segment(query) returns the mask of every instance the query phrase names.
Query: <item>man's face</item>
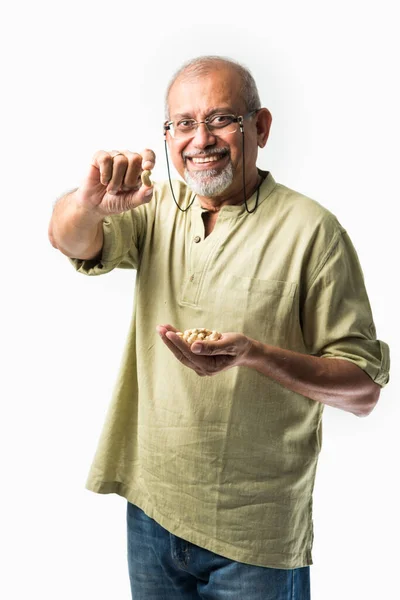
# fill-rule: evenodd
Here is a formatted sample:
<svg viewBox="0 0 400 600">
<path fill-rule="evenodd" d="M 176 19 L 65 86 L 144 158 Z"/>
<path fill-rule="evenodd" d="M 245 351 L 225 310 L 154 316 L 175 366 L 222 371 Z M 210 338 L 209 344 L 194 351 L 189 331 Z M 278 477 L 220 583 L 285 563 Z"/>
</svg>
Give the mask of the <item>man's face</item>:
<svg viewBox="0 0 400 600">
<path fill-rule="evenodd" d="M 200 124 L 192 136 L 181 140 L 168 136 L 171 155 L 174 165 L 179 173 L 197 194 L 207 197 L 229 196 L 238 193 L 243 188 L 242 135 L 239 129 L 234 133 L 209 132 L 204 124 Z M 247 112 L 243 101 L 239 94 L 240 79 L 237 73 L 228 68 L 219 68 L 202 77 L 182 76 L 173 84 L 169 96 L 169 110 L 170 120 L 177 121 L 186 118 L 201 121 L 215 114 L 226 114 L 243 115 Z M 246 179 L 254 176 L 258 147 L 257 130 L 254 117 L 245 121 L 245 143 Z"/>
</svg>

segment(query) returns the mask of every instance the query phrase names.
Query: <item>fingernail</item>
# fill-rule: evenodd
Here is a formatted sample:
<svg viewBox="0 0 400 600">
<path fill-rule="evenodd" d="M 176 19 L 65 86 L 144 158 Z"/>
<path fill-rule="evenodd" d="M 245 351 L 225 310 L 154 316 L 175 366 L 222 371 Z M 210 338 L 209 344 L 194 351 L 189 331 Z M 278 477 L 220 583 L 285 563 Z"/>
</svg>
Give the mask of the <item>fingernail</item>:
<svg viewBox="0 0 400 600">
<path fill-rule="evenodd" d="M 202 349 L 203 348 L 201 344 L 194 344 L 191 349 L 192 352 L 197 354 L 201 353 Z"/>
<path fill-rule="evenodd" d="M 145 197 L 152 195 L 153 193 L 153 188 L 149 188 L 144 194 L 144 196 L 147 196 Z"/>
</svg>

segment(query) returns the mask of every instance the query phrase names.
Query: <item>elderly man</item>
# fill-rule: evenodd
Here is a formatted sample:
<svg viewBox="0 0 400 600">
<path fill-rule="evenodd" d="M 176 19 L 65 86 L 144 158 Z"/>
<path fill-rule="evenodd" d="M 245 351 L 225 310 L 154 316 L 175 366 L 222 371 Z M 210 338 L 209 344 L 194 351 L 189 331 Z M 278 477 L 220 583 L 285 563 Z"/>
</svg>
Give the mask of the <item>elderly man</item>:
<svg viewBox="0 0 400 600">
<path fill-rule="evenodd" d="M 132 594 L 135 599 L 306 600 L 310 597 L 309 567 L 312 563 L 312 493 L 321 440 L 321 419 L 325 404 L 362 416 L 368 415 L 377 403 L 381 387 L 388 382 L 389 355 L 387 345 L 377 339 L 361 269 L 349 236 L 333 215 L 316 202 L 274 181 L 272 175 L 256 167 L 258 149 L 266 146 L 271 122 L 271 113 L 261 106 L 254 80 L 248 70 L 233 61 L 217 57 L 201 57 L 185 64 L 172 79 L 166 98 L 165 140 L 173 162 L 183 180 L 156 184 L 140 179 L 143 170 L 152 170 L 156 161 L 152 150 L 97 152 L 83 185 L 56 203 L 49 229 L 50 240 L 84 275 L 104 274 L 117 267 L 136 269 L 135 309 L 115 392 L 86 487 L 98 493 L 116 493 L 128 499 L 128 559 Z M 187 340 L 179 333 L 196 327 L 222 332 L 218 340 Z"/>
</svg>

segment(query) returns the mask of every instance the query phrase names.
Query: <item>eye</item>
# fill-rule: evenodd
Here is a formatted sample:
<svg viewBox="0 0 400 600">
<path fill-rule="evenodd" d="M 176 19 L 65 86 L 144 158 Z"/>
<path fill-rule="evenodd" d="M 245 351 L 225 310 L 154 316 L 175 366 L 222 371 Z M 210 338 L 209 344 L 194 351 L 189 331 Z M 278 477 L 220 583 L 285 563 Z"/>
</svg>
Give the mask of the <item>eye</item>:
<svg viewBox="0 0 400 600">
<path fill-rule="evenodd" d="M 194 126 L 195 121 L 192 119 L 183 119 L 179 121 L 178 121 L 176 125 L 176 128 L 182 131 L 184 131 L 191 130 Z"/>
<path fill-rule="evenodd" d="M 218 114 L 210 118 L 209 123 L 214 127 L 224 127 L 231 124 L 234 120 L 235 117 L 232 115 L 226 115 Z"/>
</svg>

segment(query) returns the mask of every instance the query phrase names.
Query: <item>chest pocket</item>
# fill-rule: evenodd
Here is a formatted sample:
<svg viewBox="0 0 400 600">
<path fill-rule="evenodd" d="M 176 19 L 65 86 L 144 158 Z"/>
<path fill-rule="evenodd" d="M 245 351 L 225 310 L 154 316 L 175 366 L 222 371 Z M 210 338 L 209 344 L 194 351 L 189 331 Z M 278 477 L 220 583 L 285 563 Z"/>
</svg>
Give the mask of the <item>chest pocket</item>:
<svg viewBox="0 0 400 600">
<path fill-rule="evenodd" d="M 243 333 L 264 343 L 286 347 L 292 345 L 291 340 L 297 320 L 296 302 L 294 302 L 297 287 L 297 283 L 275 280 L 267 280 L 238 276 L 226 272 L 223 277 L 223 283 L 221 287 L 222 293 L 217 295 L 216 306 L 221 322 L 221 331 L 233 331 Z"/>
</svg>

